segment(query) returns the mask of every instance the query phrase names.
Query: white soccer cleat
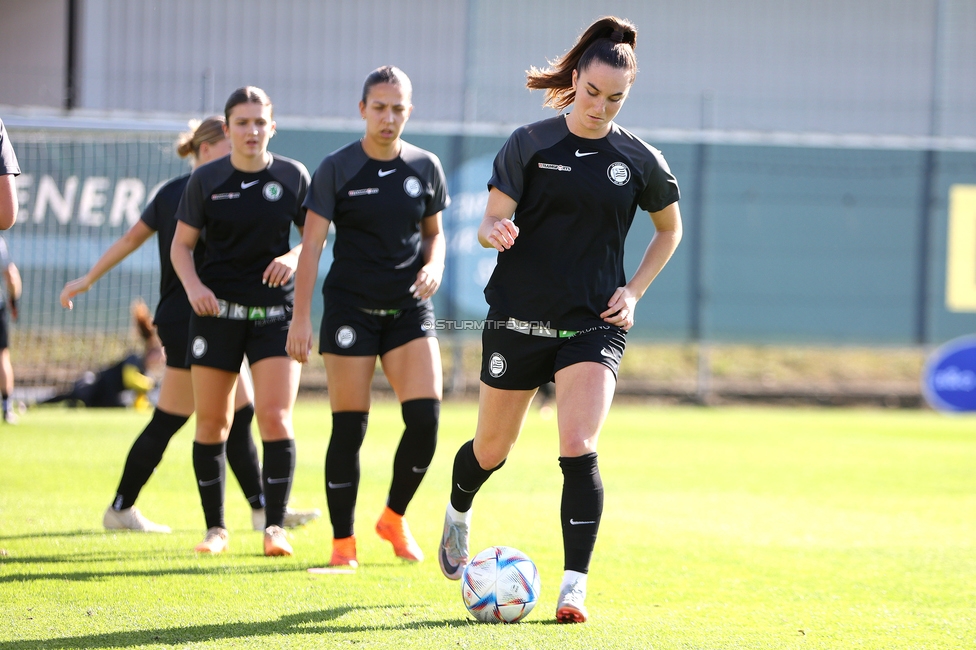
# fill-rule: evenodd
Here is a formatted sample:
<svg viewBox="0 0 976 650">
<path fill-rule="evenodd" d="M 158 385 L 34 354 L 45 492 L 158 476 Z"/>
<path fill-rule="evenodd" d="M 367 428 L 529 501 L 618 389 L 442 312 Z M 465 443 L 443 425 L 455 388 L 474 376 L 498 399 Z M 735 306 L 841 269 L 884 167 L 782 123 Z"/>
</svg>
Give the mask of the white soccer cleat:
<svg viewBox="0 0 976 650">
<path fill-rule="evenodd" d="M 304 525 L 321 517 L 321 510 L 316 508 L 305 510 L 294 510 L 286 507 L 283 525 L 284 528 L 295 528 Z M 266 517 L 264 508 L 252 509 L 252 526 L 254 531 L 264 531 L 266 527 Z"/>
<path fill-rule="evenodd" d="M 460 579 L 468 562 L 468 543 L 469 527 L 465 521 L 456 521 L 451 517 L 450 513 L 446 513 L 443 533 L 438 554 L 439 564 L 443 574 L 449 579 L 454 580 Z"/>
<path fill-rule="evenodd" d="M 316 508 L 304 510 L 295 510 L 286 507 L 283 528 L 295 528 L 304 525 L 321 517 L 321 510 Z"/>
<path fill-rule="evenodd" d="M 212 527 L 208 529 L 203 541 L 194 547 L 194 551 L 200 553 L 219 554 L 227 550 L 229 546 L 229 535 L 226 529 L 218 527 Z"/>
<path fill-rule="evenodd" d="M 134 506 L 121 510 L 115 510 L 110 507 L 106 510 L 103 519 L 103 527 L 110 530 L 130 530 L 139 532 L 156 533 L 171 533 L 171 527 L 155 523 L 149 520 Z"/>
<path fill-rule="evenodd" d="M 264 555 L 269 557 L 276 556 L 292 556 L 294 553 L 293 549 L 287 539 L 287 535 L 281 527 L 275 526 L 270 526 L 265 529 L 264 540 Z"/>
<path fill-rule="evenodd" d="M 580 581 L 575 581 L 567 585 L 563 585 L 561 591 L 557 605 L 556 614 L 556 620 L 560 623 L 583 623 L 587 621 L 588 615 L 586 608 L 584 604 L 586 594 L 585 591 L 585 584 Z"/>
</svg>

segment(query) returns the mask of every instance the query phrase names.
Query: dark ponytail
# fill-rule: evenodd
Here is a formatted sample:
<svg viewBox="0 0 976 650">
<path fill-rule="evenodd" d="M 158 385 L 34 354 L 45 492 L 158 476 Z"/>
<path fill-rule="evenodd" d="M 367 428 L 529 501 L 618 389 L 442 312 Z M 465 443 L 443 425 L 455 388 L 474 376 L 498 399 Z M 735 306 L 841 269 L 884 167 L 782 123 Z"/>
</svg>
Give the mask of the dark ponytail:
<svg viewBox="0 0 976 650">
<path fill-rule="evenodd" d="M 576 98 L 572 83 L 572 71 L 585 71 L 592 62 L 599 62 L 615 68 L 627 70 L 633 79 L 636 75 L 637 65 L 635 52 L 637 29 L 630 21 L 612 16 L 607 16 L 597 20 L 586 29 L 571 49 L 561 57 L 551 62 L 549 68 L 541 70 L 533 66 L 527 73 L 526 88 L 546 90 L 544 105 L 561 110 L 572 104 Z"/>
</svg>

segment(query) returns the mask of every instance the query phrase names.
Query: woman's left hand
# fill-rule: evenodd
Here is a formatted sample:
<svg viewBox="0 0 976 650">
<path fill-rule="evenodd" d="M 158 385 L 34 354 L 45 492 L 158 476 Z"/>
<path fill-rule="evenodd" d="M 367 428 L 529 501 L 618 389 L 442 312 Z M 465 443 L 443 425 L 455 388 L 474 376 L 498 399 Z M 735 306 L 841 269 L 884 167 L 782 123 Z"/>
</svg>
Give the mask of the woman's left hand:
<svg viewBox="0 0 976 650">
<path fill-rule="evenodd" d="M 443 272 L 443 266 L 432 264 L 428 264 L 421 268 L 414 283 L 410 288 L 413 297 L 419 299 L 428 299 L 434 295 L 440 286 Z"/>
<path fill-rule="evenodd" d="M 262 277 L 262 283 L 270 287 L 275 288 L 288 282 L 294 274 L 297 267 L 298 257 L 291 251 L 272 261 L 265 270 Z"/>
<path fill-rule="evenodd" d="M 620 327 L 625 331 L 629 330 L 634 324 L 634 313 L 638 299 L 626 286 L 622 287 L 618 287 L 608 302 L 608 309 L 599 315 L 607 323 Z"/>
</svg>

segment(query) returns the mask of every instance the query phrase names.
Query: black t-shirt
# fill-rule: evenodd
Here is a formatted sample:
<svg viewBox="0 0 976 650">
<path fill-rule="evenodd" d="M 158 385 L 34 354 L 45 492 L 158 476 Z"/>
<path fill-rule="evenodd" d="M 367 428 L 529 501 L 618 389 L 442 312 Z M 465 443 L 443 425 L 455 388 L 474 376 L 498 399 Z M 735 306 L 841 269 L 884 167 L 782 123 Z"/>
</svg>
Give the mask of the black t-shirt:
<svg viewBox="0 0 976 650">
<path fill-rule="evenodd" d="M 188 322 L 191 311 L 185 291 L 173 268 L 170 256 L 170 250 L 177 223 L 176 214 L 181 197 L 190 177 L 188 174 L 169 181 L 160 189 L 142 213 L 141 219 L 148 227 L 157 232 L 158 245 L 160 260 L 160 299 L 155 314 L 155 323 Z M 194 251 L 194 257 L 198 270 L 202 262 L 205 246 L 202 236 Z"/>
<path fill-rule="evenodd" d="M 488 188 L 495 187 L 516 201 L 515 222 L 520 232 L 512 248 L 497 255 L 497 265 L 484 291 L 488 304 L 501 315 L 526 320 L 548 322 L 551 327 L 561 329 L 580 329 L 597 323 L 615 289 L 627 283 L 623 268 L 624 242 L 638 207 L 656 213 L 679 199 L 679 189 L 661 152 L 614 123 L 608 136 L 600 139 L 583 139 L 569 132 L 565 116 L 561 115 L 518 128 L 497 154 Z"/>
<path fill-rule="evenodd" d="M 199 278 L 218 298 L 249 306 L 273 306 L 292 303 L 294 290 L 294 277 L 286 285 L 273 288 L 262 283 L 263 273 L 272 261 L 290 250 L 289 238 L 291 225 L 304 226 L 305 209 L 302 205 L 309 184 L 309 174 L 302 163 L 275 154 L 266 168 L 256 172 L 243 172 L 233 167 L 228 156 L 199 167 L 191 175 L 178 209 L 177 218 L 191 226 L 206 231 L 206 245 L 203 263 L 199 267 Z"/>
<path fill-rule="evenodd" d="M 356 141 L 328 155 L 314 173 L 304 206 L 335 223 L 334 260 L 323 286 L 323 293 L 344 295 L 358 307 L 381 309 L 405 308 L 418 303 L 409 290 L 424 262 L 421 253 L 421 223 L 423 218 L 437 214 L 450 204 L 445 177 L 439 160 L 434 154 L 403 141 L 399 157 L 389 161 L 373 160 L 366 155 L 360 142 Z"/>
</svg>

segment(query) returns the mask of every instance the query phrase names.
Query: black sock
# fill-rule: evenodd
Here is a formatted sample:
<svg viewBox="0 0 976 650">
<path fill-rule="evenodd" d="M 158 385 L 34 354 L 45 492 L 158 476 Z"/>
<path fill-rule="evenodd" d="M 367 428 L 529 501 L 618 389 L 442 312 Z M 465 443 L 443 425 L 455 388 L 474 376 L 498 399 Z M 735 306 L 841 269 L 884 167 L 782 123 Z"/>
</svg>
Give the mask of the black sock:
<svg viewBox="0 0 976 650">
<path fill-rule="evenodd" d="M 286 439 L 263 443 L 264 457 L 264 483 L 266 526 L 283 526 L 285 509 L 287 505 L 293 478 L 295 465 L 295 439 Z"/>
<path fill-rule="evenodd" d="M 354 527 L 354 518 L 360 475 L 359 452 L 366 433 L 368 421 L 368 412 L 339 412 L 332 415 L 332 430 L 325 461 L 326 495 L 334 537 L 340 539 L 353 535 Z"/>
<path fill-rule="evenodd" d="M 432 460 L 436 447 L 440 406 L 440 401 L 435 399 L 417 399 L 402 403 L 401 408 L 405 428 L 394 459 L 393 476 L 387 504 L 390 509 L 402 516 L 420 485 Z"/>
<path fill-rule="evenodd" d="M 603 509 L 603 487 L 598 465 L 596 452 L 577 457 L 560 457 L 559 462 L 564 478 L 561 505 L 561 518 L 564 548 L 564 569 L 587 573 L 597 536 Z"/>
<path fill-rule="evenodd" d="M 248 404 L 236 411 L 230 429 L 226 445 L 227 462 L 236 478 L 247 500 L 253 509 L 264 507 L 265 503 L 262 482 L 261 466 L 258 457 L 257 449 L 253 439 L 251 424 L 254 414 L 253 404 Z"/>
<path fill-rule="evenodd" d="M 128 454 L 112 508 L 118 510 L 130 508 L 135 502 L 142 488 L 146 484 L 161 460 L 170 440 L 187 421 L 189 417 L 171 414 L 156 408 L 150 421 L 134 442 Z"/>
<path fill-rule="evenodd" d="M 473 451 L 473 439 L 462 445 L 456 455 L 453 468 L 452 487 L 450 503 L 459 512 L 466 512 L 471 509 L 474 496 L 491 475 L 505 464 L 504 460 L 492 469 L 486 470 L 481 467 Z"/>
<path fill-rule="evenodd" d="M 211 444 L 204 444 L 195 441 L 193 447 L 193 463 L 206 523 L 208 529 L 214 527 L 226 528 L 224 521 L 224 501 L 225 467 L 226 456 L 225 451 L 225 443 Z"/>
</svg>

